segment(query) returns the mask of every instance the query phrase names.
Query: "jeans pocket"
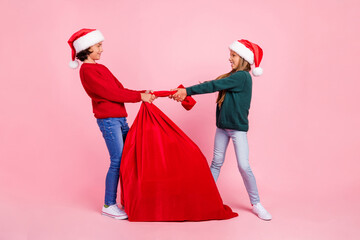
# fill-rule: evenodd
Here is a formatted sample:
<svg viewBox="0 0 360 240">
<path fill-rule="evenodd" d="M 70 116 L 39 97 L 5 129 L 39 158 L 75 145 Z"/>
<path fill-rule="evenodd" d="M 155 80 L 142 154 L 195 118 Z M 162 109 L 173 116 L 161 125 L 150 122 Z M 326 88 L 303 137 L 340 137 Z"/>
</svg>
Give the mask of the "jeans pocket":
<svg viewBox="0 0 360 240">
<path fill-rule="evenodd" d="M 98 119 L 97 122 L 101 132 L 102 132 L 103 137 L 105 140 L 109 140 L 113 139 L 113 137 L 111 125 L 111 121 L 108 119 Z"/>
</svg>

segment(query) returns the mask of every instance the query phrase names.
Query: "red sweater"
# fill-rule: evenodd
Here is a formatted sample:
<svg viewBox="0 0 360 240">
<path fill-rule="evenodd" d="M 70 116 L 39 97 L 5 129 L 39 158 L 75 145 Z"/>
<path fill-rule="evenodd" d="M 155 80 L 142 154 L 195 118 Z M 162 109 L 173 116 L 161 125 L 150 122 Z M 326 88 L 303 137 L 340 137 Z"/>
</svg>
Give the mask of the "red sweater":
<svg viewBox="0 0 360 240">
<path fill-rule="evenodd" d="M 140 93 L 145 91 L 136 91 L 127 89 L 123 87 L 123 86 L 111 72 L 108 68 L 101 64 L 83 63 L 80 69 L 80 76 L 82 84 L 85 90 L 92 100 L 93 112 L 96 118 L 123 117 L 127 117 L 127 114 L 124 103 L 127 102 L 137 102 L 141 101 L 141 95 Z"/>
</svg>

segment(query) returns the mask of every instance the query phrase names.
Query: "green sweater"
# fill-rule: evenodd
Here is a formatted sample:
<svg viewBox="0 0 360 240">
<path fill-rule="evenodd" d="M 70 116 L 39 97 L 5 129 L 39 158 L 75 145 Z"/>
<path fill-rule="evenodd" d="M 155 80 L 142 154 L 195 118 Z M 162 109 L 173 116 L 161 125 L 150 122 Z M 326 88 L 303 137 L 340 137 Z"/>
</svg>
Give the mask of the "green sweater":
<svg viewBox="0 0 360 240">
<path fill-rule="evenodd" d="M 216 116 L 216 127 L 224 129 L 233 129 L 247 132 L 249 127 L 248 122 L 248 117 L 250 106 L 252 91 L 252 79 L 250 74 L 246 71 L 238 71 L 227 77 L 222 79 L 205 82 L 203 83 L 186 88 L 187 95 L 194 95 L 199 94 L 210 93 L 222 90 L 226 90 L 225 99 L 220 109 L 217 103 Z"/>
</svg>

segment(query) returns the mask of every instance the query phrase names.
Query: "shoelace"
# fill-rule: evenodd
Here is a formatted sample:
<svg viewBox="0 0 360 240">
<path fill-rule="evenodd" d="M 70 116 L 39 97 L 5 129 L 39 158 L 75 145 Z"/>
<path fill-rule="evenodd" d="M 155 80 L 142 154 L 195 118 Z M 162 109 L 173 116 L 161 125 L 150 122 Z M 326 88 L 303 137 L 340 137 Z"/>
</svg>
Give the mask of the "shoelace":
<svg viewBox="0 0 360 240">
<path fill-rule="evenodd" d="M 267 213 L 266 209 L 261 205 L 257 207 L 256 207 L 258 211 L 259 209 L 259 212 L 263 213 Z"/>
<path fill-rule="evenodd" d="M 122 207 L 120 207 L 119 208 L 119 204 L 121 206 L 120 203 L 115 203 L 117 204 L 113 204 L 116 206 L 115 210 L 116 209 L 115 211 L 119 214 L 123 215 L 126 214 L 126 213 Z"/>
</svg>

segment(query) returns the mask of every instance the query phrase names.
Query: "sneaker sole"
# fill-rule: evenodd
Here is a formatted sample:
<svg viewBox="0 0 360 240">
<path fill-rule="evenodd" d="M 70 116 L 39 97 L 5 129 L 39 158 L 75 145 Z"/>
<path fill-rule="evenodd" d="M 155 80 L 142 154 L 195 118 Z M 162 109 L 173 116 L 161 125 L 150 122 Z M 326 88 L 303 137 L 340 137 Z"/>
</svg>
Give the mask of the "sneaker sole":
<svg viewBox="0 0 360 240">
<path fill-rule="evenodd" d="M 273 218 L 268 219 L 262 218 L 258 216 L 259 219 L 266 221 L 271 221 L 272 219 Z"/>
<path fill-rule="evenodd" d="M 128 217 L 127 215 L 119 215 L 119 216 L 108 214 L 104 212 L 102 212 L 102 215 L 106 216 L 120 220 L 124 220 L 129 218 Z"/>
</svg>

